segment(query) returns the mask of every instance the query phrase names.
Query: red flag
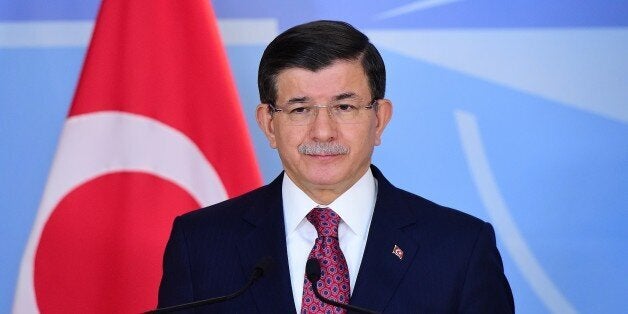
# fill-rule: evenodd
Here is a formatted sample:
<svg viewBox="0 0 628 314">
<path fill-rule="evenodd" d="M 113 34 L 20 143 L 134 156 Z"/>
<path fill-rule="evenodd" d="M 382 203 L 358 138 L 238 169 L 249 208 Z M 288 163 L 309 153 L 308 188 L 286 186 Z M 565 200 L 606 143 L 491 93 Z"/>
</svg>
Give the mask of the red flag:
<svg viewBox="0 0 628 314">
<path fill-rule="evenodd" d="M 137 1 L 105 0 L 102 4 L 76 93 L 61 139 L 35 223 L 22 262 L 13 312 L 77 313 L 94 312 L 135 313 L 154 307 L 161 273 L 161 259 L 173 219 L 176 215 L 241 194 L 260 185 L 261 180 L 212 9 L 208 0 L 153 0 Z"/>
</svg>

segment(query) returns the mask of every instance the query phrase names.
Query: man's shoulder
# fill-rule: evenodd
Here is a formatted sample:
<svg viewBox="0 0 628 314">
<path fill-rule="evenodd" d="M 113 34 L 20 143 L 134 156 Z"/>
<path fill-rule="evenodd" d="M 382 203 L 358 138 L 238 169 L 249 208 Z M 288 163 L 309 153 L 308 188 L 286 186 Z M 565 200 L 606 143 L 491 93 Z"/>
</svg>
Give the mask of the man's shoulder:
<svg viewBox="0 0 628 314">
<path fill-rule="evenodd" d="M 408 221 L 414 221 L 411 225 L 404 229 L 419 238 L 430 239 L 437 241 L 451 241 L 451 243 L 465 243 L 470 240 L 475 238 L 487 228 L 491 230 L 490 224 L 472 215 L 457 209 L 441 205 L 423 197 L 393 186 L 389 196 L 395 199 L 393 204 L 400 207 Z"/>
<path fill-rule="evenodd" d="M 445 206 L 423 197 L 399 188 L 395 188 L 399 194 L 402 201 L 406 203 L 409 209 L 411 210 L 420 218 L 428 219 L 434 222 L 441 222 L 439 221 L 455 224 L 460 224 L 481 225 L 486 223 L 484 221 L 472 215 L 457 209 Z"/>
<path fill-rule="evenodd" d="M 272 197 L 269 185 L 265 185 L 236 197 L 228 199 L 224 201 L 191 211 L 178 217 L 177 221 L 190 227 L 195 226 L 200 226 L 204 228 L 209 225 L 226 227 L 232 225 L 234 222 L 239 221 L 250 211 L 258 210 Z"/>
<path fill-rule="evenodd" d="M 395 192 L 399 204 L 403 209 L 408 222 L 402 227 L 403 233 L 416 241 L 425 249 L 429 251 L 436 260 L 441 259 L 464 259 L 472 255 L 474 250 L 479 248 L 484 249 L 495 247 L 494 231 L 491 224 L 462 211 L 441 205 L 409 192 L 397 188 Z"/>
<path fill-rule="evenodd" d="M 442 205 L 413 193 L 397 187 L 390 183 L 376 167 L 372 166 L 373 172 L 380 185 L 378 200 L 386 204 L 385 206 L 399 206 L 401 211 L 410 218 L 414 218 L 419 223 L 440 228 L 458 228 L 463 227 L 475 229 L 481 228 L 487 223 L 482 220 L 462 211 Z"/>
</svg>

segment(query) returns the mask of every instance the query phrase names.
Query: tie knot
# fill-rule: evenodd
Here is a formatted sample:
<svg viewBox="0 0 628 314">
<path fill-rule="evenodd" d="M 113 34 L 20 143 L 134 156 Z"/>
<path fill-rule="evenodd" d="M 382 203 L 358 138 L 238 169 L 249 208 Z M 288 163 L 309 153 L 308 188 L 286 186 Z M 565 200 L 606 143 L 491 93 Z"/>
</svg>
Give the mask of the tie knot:
<svg viewBox="0 0 628 314">
<path fill-rule="evenodd" d="M 338 238 L 338 227 L 341 219 L 339 215 L 329 208 L 315 208 L 310 211 L 306 217 L 310 223 L 312 223 L 316 229 L 319 237 L 326 236 L 334 237 Z"/>
</svg>

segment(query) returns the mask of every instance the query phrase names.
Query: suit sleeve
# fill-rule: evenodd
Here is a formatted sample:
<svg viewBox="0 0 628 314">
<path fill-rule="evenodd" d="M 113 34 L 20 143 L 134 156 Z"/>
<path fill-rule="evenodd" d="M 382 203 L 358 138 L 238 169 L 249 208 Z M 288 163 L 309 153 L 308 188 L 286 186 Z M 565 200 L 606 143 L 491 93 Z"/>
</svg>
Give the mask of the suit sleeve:
<svg viewBox="0 0 628 314">
<path fill-rule="evenodd" d="M 485 223 L 479 234 L 470 258 L 463 287 L 459 313 L 514 313 L 514 302 L 510 286 L 505 276 L 501 257 L 496 246 L 495 236 L 493 228 L 489 223 Z"/>
<path fill-rule="evenodd" d="M 174 220 L 172 231 L 166 247 L 163 259 L 163 273 L 159 289 L 158 302 L 158 307 L 160 308 L 189 302 L 193 301 L 193 294 L 189 258 L 185 236 L 180 218 L 179 217 Z"/>
</svg>

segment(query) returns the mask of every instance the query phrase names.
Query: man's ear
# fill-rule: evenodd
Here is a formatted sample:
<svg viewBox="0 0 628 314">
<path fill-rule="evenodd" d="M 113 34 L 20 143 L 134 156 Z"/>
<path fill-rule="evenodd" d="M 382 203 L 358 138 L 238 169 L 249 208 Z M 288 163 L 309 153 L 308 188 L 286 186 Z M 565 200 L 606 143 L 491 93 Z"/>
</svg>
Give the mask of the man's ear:
<svg viewBox="0 0 628 314">
<path fill-rule="evenodd" d="M 275 135 L 274 130 L 273 121 L 273 117 L 270 111 L 270 108 L 268 104 L 262 104 L 257 105 L 256 112 L 256 120 L 259 127 L 263 131 L 269 142 L 269 145 L 273 148 L 277 148 Z"/>
<path fill-rule="evenodd" d="M 381 144 L 381 137 L 383 133 L 385 128 L 392 117 L 393 111 L 393 106 L 391 101 L 387 99 L 377 99 L 378 104 L 378 108 L 376 112 L 376 133 L 375 144 L 376 146 Z"/>
</svg>

